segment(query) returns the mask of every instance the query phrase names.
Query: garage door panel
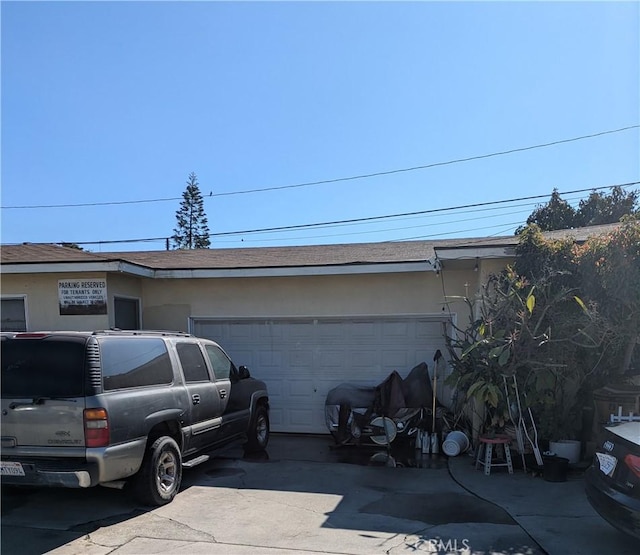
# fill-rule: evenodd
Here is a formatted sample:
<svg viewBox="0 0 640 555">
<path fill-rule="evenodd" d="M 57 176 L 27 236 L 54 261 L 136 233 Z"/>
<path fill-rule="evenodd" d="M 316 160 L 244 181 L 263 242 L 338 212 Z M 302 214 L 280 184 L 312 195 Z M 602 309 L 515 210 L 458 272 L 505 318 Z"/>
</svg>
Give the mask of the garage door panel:
<svg viewBox="0 0 640 555">
<path fill-rule="evenodd" d="M 266 321 L 268 322 L 263 322 L 256 325 L 255 339 L 256 339 L 262 342 L 266 341 L 282 339 L 284 336 L 284 325 L 278 322 Z"/>
<path fill-rule="evenodd" d="M 305 349 L 297 348 L 299 349 L 289 350 L 288 353 L 288 367 L 292 369 L 295 368 L 306 368 L 311 369 L 313 366 L 313 351 L 309 348 Z"/>
<path fill-rule="evenodd" d="M 286 334 L 290 340 L 298 341 L 303 340 L 308 340 L 314 337 L 314 325 L 312 321 L 302 321 L 300 322 L 293 322 L 286 327 Z"/>
<path fill-rule="evenodd" d="M 285 413 L 284 409 L 276 406 L 275 407 L 270 403 L 269 417 L 271 429 L 275 430 L 278 429 L 282 429 L 286 427 L 285 417 Z"/>
<path fill-rule="evenodd" d="M 409 370 L 422 362 L 426 362 L 430 370 L 431 370 L 433 362 L 433 357 L 436 350 L 440 347 L 435 346 L 429 350 L 421 351 L 416 351 L 415 356 L 413 363 L 409 365 Z"/>
<path fill-rule="evenodd" d="M 227 331 L 228 326 L 222 323 L 208 322 L 203 322 L 199 325 L 198 334 L 202 337 L 209 338 L 219 342 L 224 346 L 224 341 L 228 335 Z"/>
<path fill-rule="evenodd" d="M 350 374 L 358 374 L 370 371 L 370 369 L 379 367 L 381 363 L 378 350 L 374 348 L 370 348 L 366 349 L 351 349 L 346 359 L 348 363 L 347 370 L 351 369 Z"/>
<path fill-rule="evenodd" d="M 356 342 L 364 341 L 369 342 L 379 339 L 379 327 L 372 321 L 365 321 L 363 322 L 354 322 L 349 325 L 348 336 L 351 341 Z"/>
<path fill-rule="evenodd" d="M 324 373 L 338 372 L 340 374 L 344 374 L 345 360 L 345 351 L 336 349 L 332 350 L 323 350 L 318 351 L 316 358 L 318 368 Z"/>
<path fill-rule="evenodd" d="M 256 368 L 274 368 L 278 369 L 282 368 L 284 360 L 284 356 L 282 351 L 278 350 L 272 350 L 261 348 L 256 353 L 257 357 L 257 361 Z"/>
<path fill-rule="evenodd" d="M 435 339 L 437 342 L 441 339 L 443 331 L 442 323 L 440 322 L 436 324 L 432 322 L 417 321 L 415 324 L 416 330 L 416 337 L 422 339 Z"/>
<path fill-rule="evenodd" d="M 288 391 L 284 391 L 287 386 L 285 379 L 270 376 L 266 373 L 261 372 L 259 376 L 256 373 L 256 377 L 262 380 L 267 384 L 271 403 L 275 402 L 278 407 L 283 401 L 281 400 L 288 398 Z"/>
<path fill-rule="evenodd" d="M 410 337 L 414 337 L 414 327 L 408 322 L 390 322 L 382 324 L 382 333 L 383 337 L 382 341 L 388 341 L 389 338 L 393 338 L 397 339 L 402 337 L 406 338 Z"/>
<path fill-rule="evenodd" d="M 383 368 L 389 368 L 390 370 L 387 374 L 394 370 L 395 370 L 402 374 L 412 362 L 413 358 L 412 355 L 410 361 L 410 355 L 407 351 L 393 350 L 383 350 L 381 357 Z"/>
<path fill-rule="evenodd" d="M 306 380 L 294 379 L 289 379 L 287 382 L 287 390 L 293 401 L 300 402 L 306 402 L 310 396 L 313 390 L 313 383 L 311 379 Z"/>
<path fill-rule="evenodd" d="M 321 344 L 326 344 L 330 343 L 335 344 L 343 344 L 347 342 L 348 326 L 343 322 L 318 322 L 316 325 L 316 334 L 318 339 Z"/>
<path fill-rule="evenodd" d="M 249 341 L 253 339 L 254 329 L 257 333 L 256 326 L 248 321 L 247 323 L 234 323 L 229 325 L 228 332 L 228 340 L 236 341 L 240 341 L 244 340 Z"/>
<path fill-rule="evenodd" d="M 434 352 L 438 349 L 445 350 L 441 321 L 431 318 L 409 317 L 360 318 L 311 318 L 222 321 L 196 319 L 193 323 L 194 334 L 218 340 L 237 364 L 247 364 L 254 376 L 265 381 L 269 390 L 272 430 L 276 432 L 327 433 L 324 421 L 324 402 L 329 391 L 341 383 L 347 382 L 364 386 L 375 386 L 384 380 L 392 370 L 397 370 L 404 378 L 414 366 L 424 361 L 432 369 Z"/>
<path fill-rule="evenodd" d="M 232 348 L 230 349 L 225 346 L 229 343 L 222 340 L 211 337 L 214 341 L 219 341 L 222 347 L 232 360 L 237 367 L 242 365 L 246 366 L 251 370 L 258 367 L 257 362 L 257 353 L 246 349 L 247 348 Z"/>
<path fill-rule="evenodd" d="M 291 429 L 291 431 L 298 432 L 304 432 L 309 429 L 314 427 L 314 414 L 312 410 L 308 408 L 293 408 L 288 411 L 289 419 L 287 423 Z"/>
</svg>

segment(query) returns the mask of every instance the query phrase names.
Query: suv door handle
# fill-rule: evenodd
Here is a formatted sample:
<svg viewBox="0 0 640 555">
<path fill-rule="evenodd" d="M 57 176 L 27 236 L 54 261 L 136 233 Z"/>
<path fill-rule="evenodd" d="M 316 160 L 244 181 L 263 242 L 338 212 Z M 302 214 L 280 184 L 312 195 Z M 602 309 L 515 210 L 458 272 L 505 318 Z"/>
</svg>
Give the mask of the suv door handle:
<svg viewBox="0 0 640 555">
<path fill-rule="evenodd" d="M 192 401 L 193 405 L 196 405 L 200 403 L 200 395 L 198 394 L 193 394 L 192 397 Z"/>
<path fill-rule="evenodd" d="M 222 399 L 226 398 L 227 392 L 225 389 L 221 389 L 219 390 L 220 398 Z"/>
</svg>

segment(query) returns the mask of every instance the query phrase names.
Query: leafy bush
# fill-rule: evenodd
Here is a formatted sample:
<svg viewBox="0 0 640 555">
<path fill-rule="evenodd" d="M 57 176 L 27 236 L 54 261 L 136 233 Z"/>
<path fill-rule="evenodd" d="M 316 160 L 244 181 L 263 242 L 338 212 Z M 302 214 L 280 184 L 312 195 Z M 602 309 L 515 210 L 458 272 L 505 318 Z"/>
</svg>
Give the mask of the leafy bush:
<svg viewBox="0 0 640 555">
<path fill-rule="evenodd" d="M 448 345 L 453 372 L 447 383 L 455 386 L 464 404 L 472 403 L 484 424 L 484 431 L 497 431 L 509 421 L 509 408 L 514 414 L 515 384 L 535 415 L 541 435 L 548 439 L 575 437 L 581 426 L 582 407 L 590 403 L 594 389 L 627 370 L 633 363 L 640 332 L 640 222 L 631 218 L 612 233 L 593 237 L 580 246 L 570 239 L 552 241 L 545 238 L 536 226 L 530 226 L 521 233 L 514 266 L 497 275 L 491 275 L 476 299 L 460 298 L 468 307 L 470 318 L 466 328 L 457 328 Z"/>
</svg>

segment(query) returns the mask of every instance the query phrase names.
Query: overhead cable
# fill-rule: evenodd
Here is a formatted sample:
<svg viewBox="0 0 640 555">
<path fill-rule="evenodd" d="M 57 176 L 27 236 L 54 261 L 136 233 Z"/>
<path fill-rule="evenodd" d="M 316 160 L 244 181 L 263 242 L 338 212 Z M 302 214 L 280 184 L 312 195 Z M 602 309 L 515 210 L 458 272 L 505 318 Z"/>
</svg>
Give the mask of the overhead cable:
<svg viewBox="0 0 640 555">
<path fill-rule="evenodd" d="M 363 222 L 370 222 L 402 217 L 449 212 L 464 209 L 506 204 L 522 201 L 535 199 L 548 198 L 550 194 L 546 194 L 491 201 L 464 205 L 385 215 L 360 218 L 284 226 L 214 233 L 208 234 L 211 238 L 269 232 L 309 229 L 342 224 L 351 224 Z M 165 241 L 171 237 L 155 237 L 150 238 L 92 241 L 59 241 L 55 243 L 71 243 L 81 245 L 118 244 Z M 565 195 L 609 189 L 613 187 L 627 187 L 640 184 L 640 180 L 628 183 L 586 188 L 582 189 L 558 192 L 559 195 Z"/>
<path fill-rule="evenodd" d="M 605 131 L 587 135 L 524 147 L 463 158 L 417 166 L 358 175 L 296 184 L 217 193 L 212 192 L 208 195 L 203 195 L 203 199 L 217 197 L 256 193 L 305 187 L 349 181 L 420 170 L 472 161 L 548 147 L 578 141 L 640 128 L 640 124 L 617 129 Z M 163 202 L 181 200 L 183 197 L 171 197 L 167 198 L 147 199 L 140 200 L 103 202 L 69 204 L 6 206 L 0 208 L 5 209 L 34 209 L 67 208 L 122 205 Z"/>
</svg>

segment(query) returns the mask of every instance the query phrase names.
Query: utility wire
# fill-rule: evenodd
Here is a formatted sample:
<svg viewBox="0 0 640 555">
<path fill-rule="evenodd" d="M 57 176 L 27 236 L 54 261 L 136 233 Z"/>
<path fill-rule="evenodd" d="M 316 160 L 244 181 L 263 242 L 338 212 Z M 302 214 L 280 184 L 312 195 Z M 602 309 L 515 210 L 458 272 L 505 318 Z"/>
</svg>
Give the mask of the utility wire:
<svg viewBox="0 0 640 555">
<path fill-rule="evenodd" d="M 284 226 L 215 233 L 209 234 L 209 238 L 252 234 L 268 232 L 285 231 L 316 228 L 334 225 L 379 221 L 387 219 L 420 215 L 441 213 L 464 209 L 492 206 L 543 198 L 548 198 L 548 194 L 493 201 L 418 211 L 386 215 L 315 223 Z M 93 241 L 61 241 L 56 243 L 71 243 L 81 245 L 121 244 L 166 241 L 169 237 Z M 640 184 L 640 180 L 622 184 L 594 187 L 568 191 L 558 192 L 559 195 L 565 195 L 609 189 L 613 187 L 627 187 Z"/>
<path fill-rule="evenodd" d="M 542 198 L 546 198 L 550 195 L 546 194 L 494 201 L 492 201 L 442 208 L 386 215 L 326 222 L 275 227 L 240 231 L 224 232 L 210 234 L 210 237 L 217 237 L 271 231 L 281 231 L 295 229 L 302 229 L 330 225 L 373 221 L 401 217 L 430 214 L 469 208 L 473 208 Z M 616 187 L 625 187 L 640 184 L 640 180 L 624 184 L 605 186 L 561 192 L 557 193 L 560 195 L 565 195 L 590 191 L 594 191 Z"/>
<path fill-rule="evenodd" d="M 486 154 L 417 166 L 346 177 L 288 185 L 260 188 L 203 195 L 203 199 L 207 198 L 264 192 L 306 187 L 368 178 L 426 169 L 500 156 L 563 144 L 578 141 L 640 128 L 640 124 L 567 139 Z M 120 205 L 150 203 L 163 202 L 181 200 L 183 197 L 173 197 L 169 198 L 148 199 L 140 200 L 69 204 L 43 205 L 2 206 L 1 209 L 34 209 L 65 208 Z"/>
</svg>

